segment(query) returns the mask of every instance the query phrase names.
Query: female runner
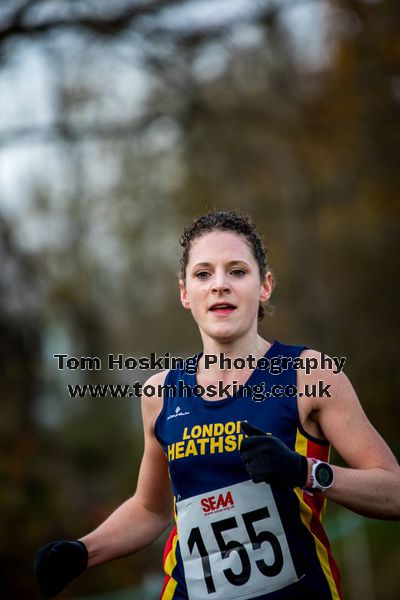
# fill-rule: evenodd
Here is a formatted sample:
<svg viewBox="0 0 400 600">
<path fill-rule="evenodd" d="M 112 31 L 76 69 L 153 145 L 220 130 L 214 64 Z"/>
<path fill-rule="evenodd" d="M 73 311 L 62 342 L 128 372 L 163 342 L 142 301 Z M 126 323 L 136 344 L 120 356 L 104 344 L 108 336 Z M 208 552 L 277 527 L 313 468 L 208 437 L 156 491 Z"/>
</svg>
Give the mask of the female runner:
<svg viewBox="0 0 400 600">
<path fill-rule="evenodd" d="M 164 552 L 165 578 L 161 600 L 298 600 L 304 598 L 341 599 L 339 576 L 321 520 L 326 497 L 368 518 L 400 519 L 400 468 L 392 452 L 368 420 L 340 363 L 308 348 L 267 341 L 258 334 L 257 325 L 274 287 L 262 240 L 248 217 L 232 212 L 210 212 L 187 227 L 180 241 L 183 248 L 179 285 L 182 305 L 193 314 L 202 339 L 204 351 L 196 356 L 197 372 L 185 368 L 156 373 L 147 380 L 148 386 L 169 386 L 169 390 L 141 399 L 145 444 L 136 492 L 94 531 L 79 540 L 53 542 L 36 552 L 35 573 L 44 597 L 55 596 L 73 579 L 89 567 L 135 553 L 152 543 L 171 523 L 172 514 L 175 522 Z M 346 468 L 328 465 L 331 444 L 348 464 Z"/>
</svg>

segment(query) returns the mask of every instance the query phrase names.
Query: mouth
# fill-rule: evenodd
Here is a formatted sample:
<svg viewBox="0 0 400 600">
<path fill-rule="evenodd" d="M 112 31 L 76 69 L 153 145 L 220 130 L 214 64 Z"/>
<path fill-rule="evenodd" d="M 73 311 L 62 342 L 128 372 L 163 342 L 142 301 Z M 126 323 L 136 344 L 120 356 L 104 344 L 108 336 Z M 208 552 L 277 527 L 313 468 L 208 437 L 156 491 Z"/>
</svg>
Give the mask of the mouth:
<svg viewBox="0 0 400 600">
<path fill-rule="evenodd" d="M 235 309 L 236 311 L 236 306 L 233 305 L 229 303 L 216 303 L 210 307 L 209 311 L 213 312 L 215 314 L 222 315 L 226 315 L 231 314 Z"/>
</svg>

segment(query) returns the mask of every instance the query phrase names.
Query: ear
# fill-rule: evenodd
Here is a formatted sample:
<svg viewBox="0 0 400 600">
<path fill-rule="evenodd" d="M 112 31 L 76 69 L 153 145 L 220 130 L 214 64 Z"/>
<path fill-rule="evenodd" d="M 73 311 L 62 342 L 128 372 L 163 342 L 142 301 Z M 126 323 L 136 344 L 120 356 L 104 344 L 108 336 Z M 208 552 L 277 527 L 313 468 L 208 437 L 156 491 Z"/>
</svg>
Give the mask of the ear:
<svg viewBox="0 0 400 600">
<path fill-rule="evenodd" d="M 179 285 L 181 302 L 184 308 L 188 310 L 190 309 L 190 302 L 188 299 L 188 294 L 183 279 L 179 279 Z"/>
<path fill-rule="evenodd" d="M 270 297 L 272 293 L 273 285 L 273 278 L 272 274 L 269 270 L 265 276 L 264 281 L 261 282 L 260 295 L 259 300 L 263 303 L 267 301 Z"/>
</svg>

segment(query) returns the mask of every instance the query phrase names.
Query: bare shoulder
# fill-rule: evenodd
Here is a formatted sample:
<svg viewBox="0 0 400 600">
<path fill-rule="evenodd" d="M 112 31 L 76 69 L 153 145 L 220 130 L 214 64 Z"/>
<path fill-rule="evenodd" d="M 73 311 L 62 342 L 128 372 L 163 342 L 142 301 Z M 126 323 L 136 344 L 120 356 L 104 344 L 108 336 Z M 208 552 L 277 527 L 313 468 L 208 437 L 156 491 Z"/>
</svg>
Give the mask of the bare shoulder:
<svg viewBox="0 0 400 600">
<path fill-rule="evenodd" d="M 168 370 L 156 373 L 147 379 L 142 388 L 141 406 L 144 432 L 144 449 L 135 496 L 138 501 L 150 511 L 164 516 L 169 519 L 172 512 L 172 495 L 168 472 L 167 460 L 163 449 L 155 435 L 154 428 L 155 422 L 162 409 L 163 401 L 163 393 L 158 387 L 164 385 Z M 142 392 L 148 386 L 147 393 Z"/>
<path fill-rule="evenodd" d="M 344 368 L 346 361 L 346 357 L 332 357 L 319 351 L 312 349 L 306 349 L 301 353 L 300 358 L 301 359 L 298 371 L 298 379 L 299 387 L 312 401 L 312 407 L 315 411 L 324 405 L 324 400 L 333 398 L 333 400 L 347 397 L 351 400 L 358 400 L 351 383 L 344 372 Z"/>
<path fill-rule="evenodd" d="M 145 431 L 153 433 L 155 422 L 162 409 L 163 403 L 163 395 L 161 387 L 164 383 L 169 370 L 164 370 L 154 374 L 147 379 L 143 385 L 142 389 L 146 389 L 146 394 L 142 392 L 141 403 L 141 407 L 144 427 Z"/>
<path fill-rule="evenodd" d="M 301 355 L 303 362 L 298 373 L 298 380 L 301 390 L 308 393 L 312 403 L 312 408 L 315 412 L 328 415 L 332 419 L 337 415 L 343 418 L 343 414 L 354 415 L 355 412 L 360 415 L 363 411 L 358 397 L 352 384 L 344 371 L 346 357 L 332 357 L 324 353 L 311 349 L 306 349 Z"/>
<path fill-rule="evenodd" d="M 297 369 L 298 404 L 299 414 L 302 425 L 307 432 L 318 438 L 331 440 L 331 428 L 326 429 L 326 419 L 335 420 L 340 414 L 349 413 L 349 408 L 361 412 L 362 410 L 355 392 L 349 380 L 343 371 L 346 361 L 346 357 L 332 357 L 314 349 L 306 349 L 301 353 Z"/>
<path fill-rule="evenodd" d="M 305 360 L 298 372 L 298 383 L 299 391 L 307 389 L 312 391 L 310 402 L 310 414 L 326 438 L 339 453 L 349 466 L 356 468 L 365 468 L 380 467 L 389 469 L 398 468 L 397 462 L 386 443 L 369 421 L 362 407 L 356 392 L 353 386 L 343 370 L 344 364 L 338 357 L 330 357 L 318 351 L 307 349 L 300 356 Z M 306 359 L 314 361 L 306 363 Z"/>
</svg>

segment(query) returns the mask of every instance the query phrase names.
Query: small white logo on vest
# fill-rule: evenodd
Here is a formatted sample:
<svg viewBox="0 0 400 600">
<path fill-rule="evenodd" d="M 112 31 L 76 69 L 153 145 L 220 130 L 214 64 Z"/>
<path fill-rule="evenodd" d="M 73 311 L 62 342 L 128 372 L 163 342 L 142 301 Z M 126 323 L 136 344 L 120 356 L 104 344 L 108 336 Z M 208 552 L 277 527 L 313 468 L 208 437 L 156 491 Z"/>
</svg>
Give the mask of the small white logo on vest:
<svg viewBox="0 0 400 600">
<path fill-rule="evenodd" d="M 177 408 L 175 410 L 175 414 L 172 414 L 167 417 L 167 421 L 168 420 L 172 418 L 183 416 L 190 414 L 190 412 L 186 411 L 187 412 L 182 412 L 180 407 L 178 405 Z"/>
</svg>

